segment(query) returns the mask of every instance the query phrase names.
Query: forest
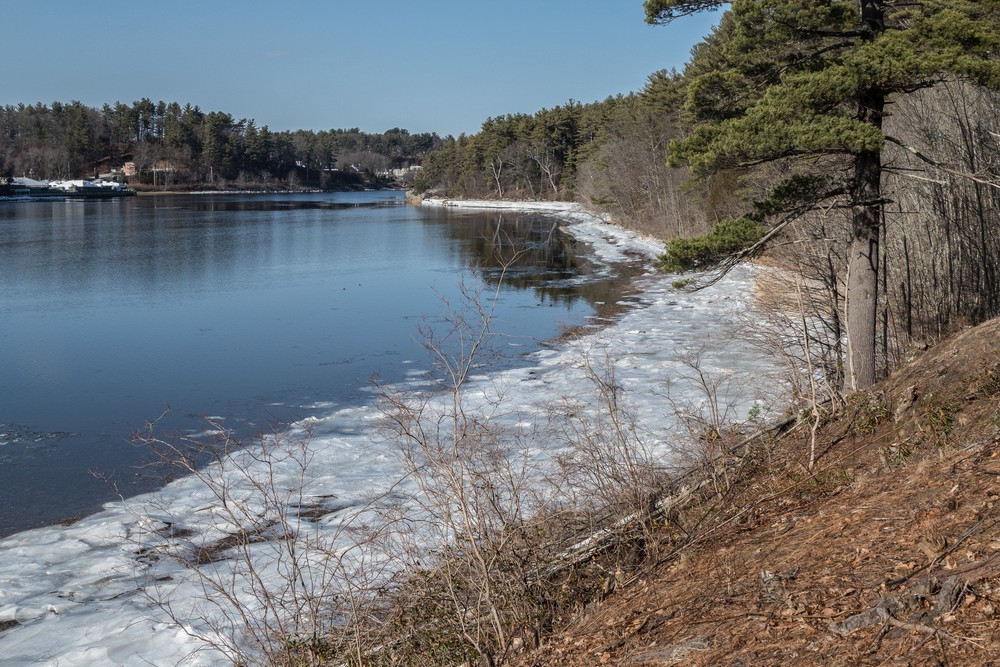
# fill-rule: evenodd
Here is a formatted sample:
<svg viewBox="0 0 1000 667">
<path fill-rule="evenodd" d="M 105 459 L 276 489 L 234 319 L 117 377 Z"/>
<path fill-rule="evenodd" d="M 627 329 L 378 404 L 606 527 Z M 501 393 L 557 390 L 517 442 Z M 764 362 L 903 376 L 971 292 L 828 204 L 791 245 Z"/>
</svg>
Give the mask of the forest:
<svg viewBox="0 0 1000 667">
<path fill-rule="evenodd" d="M 412 134 L 397 127 L 377 135 L 356 129 L 306 130 L 274 132 L 264 125 L 220 111 L 205 112 L 197 106 L 144 99 L 128 104 L 118 102 L 95 109 L 77 101 L 10 105 L 0 108 L 0 176 L 25 176 L 37 179 L 70 179 L 120 172 L 127 161 L 135 164 L 135 174 L 127 177 L 131 187 L 165 189 L 220 188 L 252 188 L 285 189 L 306 188 L 339 189 L 387 182 L 387 171 L 418 165 L 424 153 L 443 144 L 435 133 Z"/>
<path fill-rule="evenodd" d="M 823 372 L 826 389 L 832 396 L 871 385 L 908 357 L 909 351 L 1000 314 L 1000 127 L 997 123 L 1000 80 L 1000 9 L 997 2 L 925 2 L 648 0 L 645 5 L 649 24 L 668 24 L 693 13 L 727 8 L 712 33 L 694 49 L 684 70 L 654 72 L 643 90 L 590 104 L 571 103 L 532 114 L 488 118 L 478 134 L 451 139 L 427 155 L 413 188 L 430 195 L 576 200 L 611 213 L 618 222 L 666 241 L 664 268 L 676 271 L 722 265 L 750 255 L 791 270 L 802 279 L 800 358 Z"/>
</svg>

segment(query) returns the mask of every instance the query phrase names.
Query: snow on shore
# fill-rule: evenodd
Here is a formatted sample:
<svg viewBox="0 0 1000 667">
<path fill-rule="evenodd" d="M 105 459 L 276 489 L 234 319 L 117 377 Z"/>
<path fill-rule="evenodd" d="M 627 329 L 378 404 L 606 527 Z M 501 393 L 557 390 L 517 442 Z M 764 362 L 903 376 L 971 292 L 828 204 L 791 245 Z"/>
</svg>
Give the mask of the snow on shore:
<svg viewBox="0 0 1000 667">
<path fill-rule="evenodd" d="M 642 255 L 652 260 L 663 251 L 663 243 L 655 239 L 638 236 L 611 224 L 610 217 L 587 211 L 580 203 L 542 201 L 473 200 L 426 198 L 420 201 L 420 205 L 471 210 L 504 210 L 550 214 L 572 223 L 570 230 L 578 239 L 592 244 L 597 258 L 608 263 L 626 261 L 629 253 Z"/>
<path fill-rule="evenodd" d="M 0 540 L 0 629 L 0 665 L 195 665 L 224 664 L 220 657 L 208 652 L 194 653 L 201 646 L 187 631 L 204 632 L 197 624 L 196 601 L 202 589 L 191 572 L 165 558 L 155 561 L 142 558 L 142 547 L 156 541 L 154 531 L 168 525 L 216 539 L 226 530 L 215 509 L 215 501 L 197 478 L 181 478 L 156 493 L 106 505 L 104 510 L 73 525 L 32 530 Z M 698 388 L 684 380 L 684 357 L 702 350 L 701 365 L 707 373 L 757 373 L 770 368 L 769 362 L 737 336 L 730 316 L 747 311 L 754 284 L 754 268 L 742 266 L 711 287 L 697 293 L 682 293 L 671 287 L 671 278 L 651 272 L 645 277 L 638 303 L 613 323 L 531 356 L 533 363 L 480 382 L 504 382 L 508 400 L 525 415 L 535 413 L 554 396 L 577 396 L 584 381 L 584 357 L 607 354 L 616 361 L 618 382 L 628 391 L 638 412 L 664 452 L 670 452 L 675 425 L 667 398 L 667 378 L 671 378 L 670 399 L 697 402 Z M 390 446 L 372 437 L 377 412 L 373 406 L 361 406 L 318 415 L 299 426 L 312 430 L 308 490 L 316 498 L 336 497 L 338 504 L 361 504 L 370 492 L 386 489 L 400 474 Z M 446 203 L 442 205 L 539 210 L 569 220 L 568 231 L 592 246 L 599 261 L 615 262 L 637 254 L 651 258 L 661 251 L 660 244 L 623 231 L 571 204 L 524 205 L 498 202 Z M 177 587 L 174 603 L 179 616 L 192 619 L 186 629 L 175 624 L 144 594 L 160 585 Z M 297 468 L 277 468 L 278 483 L 294 486 Z M 740 409 L 744 417 L 750 405 L 745 394 Z M 253 490 L 234 488 L 234 493 Z"/>
<path fill-rule="evenodd" d="M 523 212 L 546 212 L 553 213 L 584 212 L 583 206 L 577 203 L 554 201 L 524 201 L 502 200 L 477 200 L 455 199 L 428 198 L 420 200 L 421 205 L 483 210 L 488 209 L 509 210 Z"/>
</svg>

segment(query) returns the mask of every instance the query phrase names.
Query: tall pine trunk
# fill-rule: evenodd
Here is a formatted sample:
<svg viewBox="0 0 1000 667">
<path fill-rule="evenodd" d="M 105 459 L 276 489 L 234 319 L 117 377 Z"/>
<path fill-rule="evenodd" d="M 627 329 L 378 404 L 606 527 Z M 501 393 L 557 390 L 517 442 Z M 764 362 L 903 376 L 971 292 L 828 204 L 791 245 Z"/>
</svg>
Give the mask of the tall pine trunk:
<svg viewBox="0 0 1000 667">
<path fill-rule="evenodd" d="M 855 157 L 851 197 L 852 205 L 852 237 L 848 266 L 848 275 L 845 299 L 848 346 L 848 364 L 849 386 L 854 390 L 861 390 L 873 385 L 877 379 L 876 354 L 880 227 L 882 206 L 881 185 L 881 151 L 860 151 Z M 884 8 L 881 0 L 859 0 L 861 31 L 864 40 L 874 40 L 885 31 Z M 858 112 L 858 119 L 881 129 L 885 105 L 885 91 L 875 86 L 863 95 Z"/>
<path fill-rule="evenodd" d="M 876 352 L 881 196 L 881 155 L 877 152 L 863 152 L 855 158 L 855 187 L 852 193 L 853 207 L 852 241 L 848 261 L 848 276 L 846 290 L 846 321 L 848 345 L 848 381 L 851 389 L 860 390 L 872 386 L 877 380 Z"/>
</svg>

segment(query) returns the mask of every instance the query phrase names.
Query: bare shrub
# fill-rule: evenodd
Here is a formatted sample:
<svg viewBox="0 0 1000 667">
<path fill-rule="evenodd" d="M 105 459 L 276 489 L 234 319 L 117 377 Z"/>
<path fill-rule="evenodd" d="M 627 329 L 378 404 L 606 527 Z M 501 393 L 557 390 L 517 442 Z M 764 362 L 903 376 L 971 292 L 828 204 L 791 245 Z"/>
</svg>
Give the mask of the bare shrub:
<svg viewBox="0 0 1000 667">
<path fill-rule="evenodd" d="M 586 391 L 539 407 L 548 417 L 543 425 L 509 407 L 508 385 L 477 375 L 492 356 L 491 347 L 495 335 L 491 329 L 496 293 L 485 293 L 481 284 L 465 291 L 459 310 L 449 306 L 445 328 L 424 329 L 425 343 L 436 367 L 431 392 L 382 387 L 382 436 L 395 445 L 407 483 L 398 489 L 406 494 L 393 508 L 383 508 L 387 522 L 409 529 L 386 536 L 395 562 L 405 564 L 389 598 L 383 627 L 393 629 L 378 657 L 387 664 L 496 664 L 538 636 L 567 606 L 605 592 L 621 575 L 624 555 L 615 550 L 628 541 L 628 558 L 642 558 L 643 538 L 665 472 L 620 382 L 611 354 L 588 351 L 581 360 Z M 581 563 L 594 564 L 597 554 L 604 554 L 608 575 L 580 583 Z"/>
<path fill-rule="evenodd" d="M 708 346 L 702 346 L 681 355 L 675 371 L 667 380 L 667 398 L 679 426 L 684 429 L 688 437 L 683 447 L 678 446 L 673 449 L 681 461 L 689 461 L 688 466 L 705 471 L 710 477 L 717 494 L 724 494 L 730 487 L 729 469 L 737 444 L 745 439 L 744 421 L 740 419 L 740 413 L 752 402 L 749 422 L 759 422 L 759 413 L 767 408 L 759 378 L 752 378 L 747 375 L 719 368 L 711 368 L 706 361 Z M 752 391 L 757 397 L 753 401 L 749 398 Z M 759 428 L 761 423 L 752 423 L 753 428 Z"/>
<path fill-rule="evenodd" d="M 556 460 L 563 477 L 559 485 L 577 512 L 585 512 L 593 516 L 609 514 L 625 515 L 647 513 L 666 473 L 649 445 L 650 435 L 640 423 L 635 409 L 618 380 L 615 362 L 607 350 L 594 360 L 595 350 L 584 353 L 583 364 L 589 390 L 583 396 L 562 398 L 550 407 L 549 426 L 562 449 Z"/>
<path fill-rule="evenodd" d="M 545 409 L 548 416 L 544 430 L 524 425 L 532 420 L 510 409 L 507 385 L 473 376 L 490 353 L 493 296 L 479 288 L 468 291 L 461 311 L 448 310 L 446 334 L 424 338 L 438 369 L 431 384 L 439 390 L 419 393 L 382 388 L 383 437 L 395 443 L 410 488 L 389 517 L 394 524 L 411 528 L 404 534 L 393 534 L 393 559 L 404 564 L 385 611 L 384 627 L 393 630 L 383 643 L 379 664 L 497 664 L 552 624 L 573 602 L 579 604 L 606 593 L 627 577 L 626 571 L 649 557 L 652 519 L 664 518 L 660 495 L 670 486 L 668 470 L 619 379 L 609 350 L 588 349 L 580 362 L 587 390 L 554 399 Z M 687 357 L 667 399 L 696 444 L 694 459 L 711 474 L 717 496 L 725 492 L 743 427 L 733 421 L 747 407 L 753 378 L 707 366 L 704 349 Z M 580 585 L 578 573 L 592 568 L 598 575 Z"/>
<path fill-rule="evenodd" d="M 196 479 L 209 504 L 195 516 L 184 516 L 163 496 L 135 510 L 145 531 L 137 535 L 137 561 L 149 567 L 150 584 L 144 589 L 150 600 L 205 647 L 241 665 L 322 665 L 335 656 L 362 654 L 362 635 L 377 582 L 385 579 L 384 564 L 364 549 L 375 537 L 359 523 L 366 508 L 338 506 L 335 498 L 311 495 L 307 470 L 314 457 L 310 430 L 284 430 L 261 435 L 250 441 L 239 441 L 217 423 L 210 422 L 211 442 L 189 436 L 166 438 L 156 434 L 152 422 L 136 439 L 157 452 L 165 463 Z M 180 567 L 185 574 L 174 578 L 167 563 Z"/>
<path fill-rule="evenodd" d="M 461 309 L 449 308 L 443 335 L 425 328 L 425 344 L 435 362 L 437 392 L 416 392 L 382 388 L 383 435 L 395 445 L 409 488 L 405 501 L 395 510 L 405 516 L 409 530 L 394 535 L 396 555 L 409 570 L 397 590 L 395 609 L 390 610 L 393 627 L 404 629 L 405 642 L 399 642 L 390 653 L 407 664 L 459 663 L 473 658 L 490 665 L 510 652 L 519 633 L 537 621 L 534 601 L 540 594 L 537 574 L 539 526 L 532 521 L 538 506 L 534 485 L 539 475 L 529 455 L 531 438 L 516 415 L 505 412 L 503 384 L 493 382 L 470 389 L 469 382 L 491 353 L 493 311 L 497 294 L 484 297 L 481 285 L 466 291 Z"/>
<path fill-rule="evenodd" d="M 806 466 L 811 472 L 818 457 L 816 435 L 820 424 L 842 406 L 845 376 L 844 363 L 844 339 L 840 309 L 842 304 L 840 284 L 831 256 L 824 263 L 830 270 L 824 277 L 810 279 L 797 272 L 770 270 L 762 275 L 763 294 L 753 315 L 754 321 L 745 321 L 744 326 L 750 333 L 749 338 L 755 345 L 781 364 L 781 381 L 789 387 L 792 405 L 798 412 L 800 419 L 809 423 L 811 434 Z M 806 269 L 805 276 L 816 274 Z"/>
</svg>

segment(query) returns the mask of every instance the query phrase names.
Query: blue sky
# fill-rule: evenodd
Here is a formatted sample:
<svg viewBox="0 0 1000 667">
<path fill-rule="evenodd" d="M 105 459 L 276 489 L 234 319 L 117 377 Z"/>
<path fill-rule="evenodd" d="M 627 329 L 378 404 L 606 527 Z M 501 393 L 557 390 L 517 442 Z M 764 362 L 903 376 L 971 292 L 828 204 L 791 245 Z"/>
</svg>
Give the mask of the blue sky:
<svg viewBox="0 0 1000 667">
<path fill-rule="evenodd" d="M 496 3 L 450 0 L 290 0 L 275 2 L 217 0 L 107 3 L 58 0 L 4 3 L 0 13 L 0 105 L 77 100 L 91 106 L 147 98 L 196 104 L 206 111 L 224 111 L 275 130 L 351 128 L 377 133 L 396 126 L 415 132 L 435 131 L 442 135 L 476 132 L 486 117 L 519 112 L 531 113 L 572 100 L 590 102 L 641 88 L 652 71 L 684 66 L 691 49 L 710 29 L 718 14 L 685 18 L 668 27 L 645 25 L 641 0 L 512 0 Z"/>
</svg>

